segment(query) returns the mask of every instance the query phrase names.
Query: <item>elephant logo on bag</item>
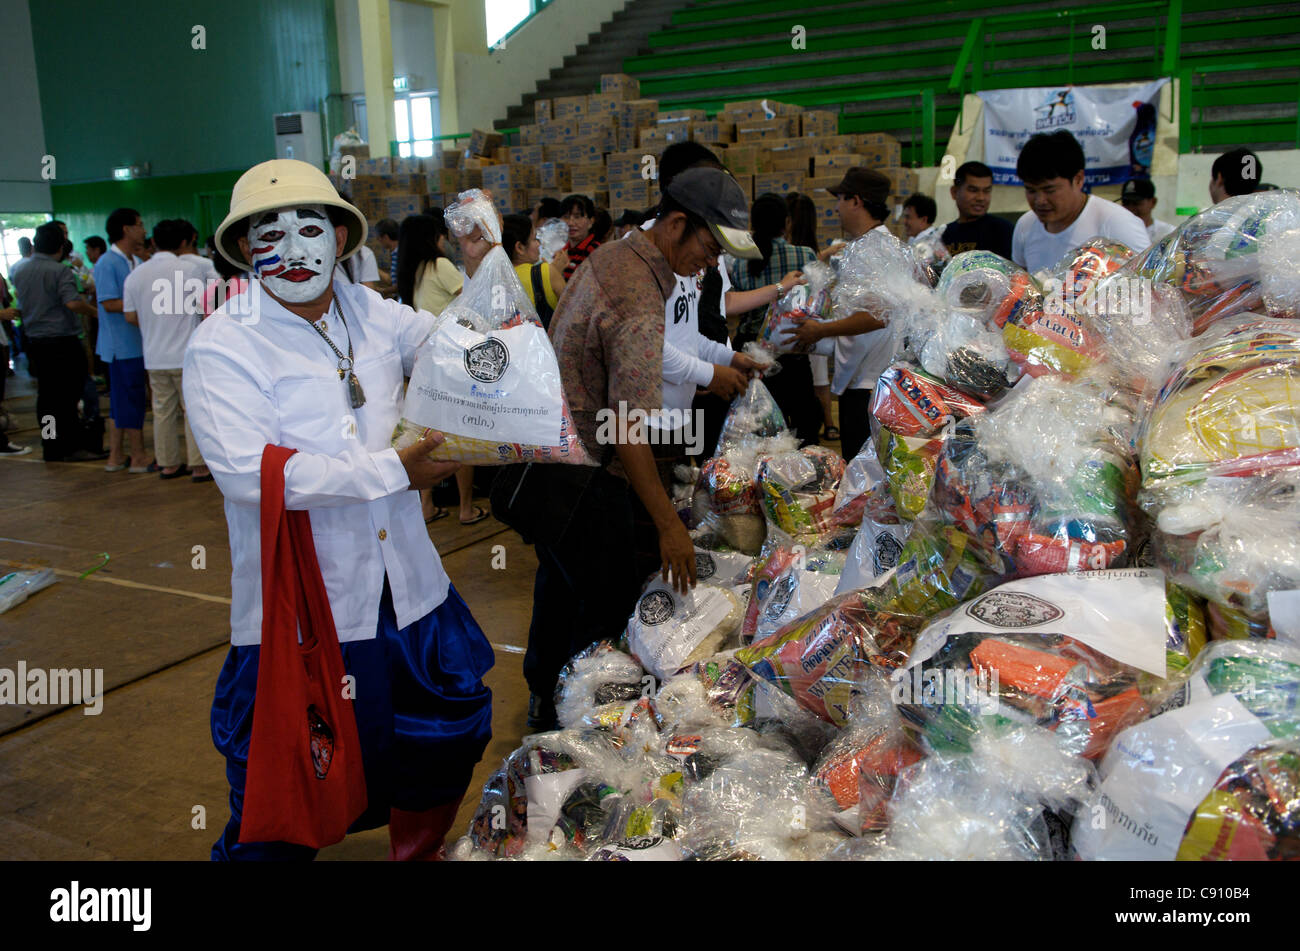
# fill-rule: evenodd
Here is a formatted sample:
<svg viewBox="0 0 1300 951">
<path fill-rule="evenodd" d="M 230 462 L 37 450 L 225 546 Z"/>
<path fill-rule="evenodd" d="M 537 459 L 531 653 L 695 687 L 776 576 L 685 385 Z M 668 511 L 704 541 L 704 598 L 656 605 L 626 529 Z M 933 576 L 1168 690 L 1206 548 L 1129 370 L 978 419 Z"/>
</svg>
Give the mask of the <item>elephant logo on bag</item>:
<svg viewBox="0 0 1300 951">
<path fill-rule="evenodd" d="M 464 361 L 465 368 L 468 374 L 477 381 L 485 383 L 494 383 L 501 379 L 509 364 L 509 354 L 505 344 L 495 338 L 490 338 L 466 350 Z"/>
<path fill-rule="evenodd" d="M 1065 612 L 1050 603 L 1031 595 L 1019 592 L 1006 591 L 991 593 L 979 599 L 967 607 L 967 613 L 973 618 L 1001 628 L 1024 628 L 1036 626 L 1062 618 Z"/>
<path fill-rule="evenodd" d="M 671 595 L 664 591 L 656 590 L 648 593 L 642 598 L 638 606 L 638 616 L 643 624 L 650 626 L 655 626 L 663 623 L 672 617 L 674 603 Z"/>
<path fill-rule="evenodd" d="M 331 729 L 321 716 L 315 705 L 309 705 L 307 712 L 312 760 L 317 779 L 325 779 L 330 768 L 334 752 L 334 735 Z"/>
<path fill-rule="evenodd" d="M 902 552 L 902 546 L 895 537 L 887 532 L 882 532 L 875 538 L 875 553 L 873 559 L 874 573 L 878 576 L 897 566 L 899 558 Z"/>
<path fill-rule="evenodd" d="M 697 575 L 697 581 L 703 581 L 713 577 L 716 573 L 716 563 L 712 556 L 706 553 L 697 552 L 695 557 L 696 561 Z"/>
</svg>

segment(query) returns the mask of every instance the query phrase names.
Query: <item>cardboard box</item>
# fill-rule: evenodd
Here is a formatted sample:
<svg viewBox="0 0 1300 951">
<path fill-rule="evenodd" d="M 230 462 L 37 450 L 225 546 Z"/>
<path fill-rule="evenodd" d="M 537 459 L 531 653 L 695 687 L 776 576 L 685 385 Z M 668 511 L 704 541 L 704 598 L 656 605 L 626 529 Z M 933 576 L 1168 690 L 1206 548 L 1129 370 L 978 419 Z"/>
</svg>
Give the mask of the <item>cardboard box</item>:
<svg viewBox="0 0 1300 951">
<path fill-rule="evenodd" d="M 789 137 L 797 120 L 789 117 L 778 117 L 773 119 L 755 120 L 747 122 L 738 122 L 736 128 L 736 140 L 740 143 L 747 143 Z"/>
<path fill-rule="evenodd" d="M 746 145 L 731 145 L 725 150 L 721 157 L 725 166 L 736 176 L 751 175 L 771 170 L 770 157 L 761 154 L 758 146 Z"/>
<path fill-rule="evenodd" d="M 652 148 L 656 153 L 661 151 L 668 144 L 667 131 L 657 126 L 651 126 L 640 130 L 638 142 L 642 148 Z"/>
<path fill-rule="evenodd" d="M 357 165 L 370 158 L 370 152 L 368 143 L 343 145 L 339 147 L 339 151 L 340 157 L 352 157 Z"/>
<path fill-rule="evenodd" d="M 700 109 L 679 109 L 659 112 L 656 117 L 656 121 L 661 124 L 678 121 L 704 121 L 708 119 L 707 113 Z"/>
<path fill-rule="evenodd" d="M 511 164 L 523 164 L 538 165 L 543 161 L 541 145 L 531 145 L 529 146 L 513 146 L 506 149 L 507 161 Z"/>
<path fill-rule="evenodd" d="M 556 120 L 575 119 L 588 114 L 588 97 L 584 96 L 560 97 L 553 99 L 553 115 Z"/>
<path fill-rule="evenodd" d="M 796 172 L 801 176 L 807 176 L 813 156 L 801 150 L 772 150 L 770 154 L 770 167 L 772 172 Z"/>
<path fill-rule="evenodd" d="M 621 125 L 627 125 L 638 127 L 654 123 L 657 117 L 658 109 L 658 101 L 651 99 L 634 99 L 624 101 L 621 105 L 619 116 Z"/>
<path fill-rule="evenodd" d="M 842 181 L 843 175 L 838 173 L 824 175 L 810 176 L 804 179 L 800 190 L 816 198 L 818 192 L 823 193 L 821 197 L 828 198 L 833 202 L 837 199 L 827 190 L 835 187 Z"/>
<path fill-rule="evenodd" d="M 473 188 L 481 188 L 483 184 L 483 174 L 481 168 L 468 168 L 460 170 L 458 174 L 458 192 Z"/>
<path fill-rule="evenodd" d="M 818 155 L 813 157 L 813 176 L 829 176 L 838 171 L 842 175 L 843 171 L 851 167 L 863 166 L 864 161 L 863 156 L 858 154 L 842 153 Z"/>
<path fill-rule="evenodd" d="M 422 211 L 425 196 L 421 194 L 408 194 L 406 195 L 391 195 L 384 199 L 383 203 L 384 213 L 382 217 L 395 219 L 399 222 L 407 216 L 418 214 Z"/>
<path fill-rule="evenodd" d="M 619 93 L 610 92 L 588 96 L 588 116 L 609 116 L 617 120 L 621 113 L 624 100 Z"/>
<path fill-rule="evenodd" d="M 542 144 L 542 125 L 521 125 L 519 135 L 521 144 L 526 145 Z"/>
<path fill-rule="evenodd" d="M 616 152 L 607 156 L 607 177 L 610 182 L 639 181 L 643 180 L 643 169 L 648 166 L 644 161 L 644 154 L 641 150 Z"/>
<path fill-rule="evenodd" d="M 755 174 L 753 186 L 754 197 L 770 192 L 781 195 L 785 195 L 799 190 L 805 175 L 799 172 L 774 172 Z"/>
<path fill-rule="evenodd" d="M 918 173 L 911 169 L 893 167 L 879 169 L 879 171 L 889 177 L 892 185 L 891 191 L 893 195 L 899 196 L 903 199 L 915 193 L 918 187 Z"/>
<path fill-rule="evenodd" d="M 356 173 L 358 178 L 365 176 L 387 175 L 392 172 L 391 158 L 387 156 L 373 157 L 357 163 Z"/>
<path fill-rule="evenodd" d="M 602 163 L 598 165 L 581 165 L 573 166 L 570 170 L 571 186 L 574 192 L 584 194 L 592 194 L 596 192 L 608 190 L 609 184 L 605 167 Z"/>
<path fill-rule="evenodd" d="M 635 180 L 611 182 L 609 186 L 609 210 L 611 215 L 616 218 L 628 210 L 642 212 L 654 203 L 658 195 L 656 183 L 644 180 Z"/>
<path fill-rule="evenodd" d="M 567 164 L 555 162 L 543 162 L 538 165 L 539 185 L 541 189 L 570 191 L 571 187 L 571 181 L 569 168 Z"/>
<path fill-rule="evenodd" d="M 806 111 L 800 115 L 800 135 L 804 137 L 815 136 L 835 136 L 838 132 L 838 121 L 839 117 L 836 112 L 824 110 Z"/>
<path fill-rule="evenodd" d="M 752 174 L 744 174 L 740 175 L 733 175 L 746 197 L 751 200 L 755 197 L 754 186 L 755 176 Z"/>
<path fill-rule="evenodd" d="M 818 136 L 802 140 L 812 144 L 820 154 L 847 153 L 860 153 L 855 135 L 833 135 L 831 136 Z"/>
<path fill-rule="evenodd" d="M 901 162 L 901 147 L 899 143 L 895 142 L 891 144 L 871 145 L 858 145 L 858 151 L 862 156 L 864 166 L 871 168 L 882 169 L 899 166 Z"/>
<path fill-rule="evenodd" d="M 735 124 L 716 120 L 692 122 L 692 137 L 694 141 L 706 144 L 719 144 L 733 142 L 735 135 Z"/>
<path fill-rule="evenodd" d="M 495 191 L 524 190 L 530 187 L 535 187 L 539 184 L 538 171 L 536 165 L 497 165 L 483 170 L 482 175 L 484 186 Z"/>
<path fill-rule="evenodd" d="M 602 152 L 611 152 L 616 151 L 616 121 L 611 115 L 593 115 L 578 120 L 578 138 L 600 141 Z"/>
<path fill-rule="evenodd" d="M 426 191 L 431 194 L 438 194 L 457 191 L 459 187 L 459 171 L 454 169 L 447 169 L 443 168 L 426 174 Z"/>
<path fill-rule="evenodd" d="M 512 213 L 527 214 L 531 209 L 527 190 L 517 189 L 499 192 L 493 192 L 493 203 L 503 215 Z"/>
<path fill-rule="evenodd" d="M 549 121 L 554 118 L 552 100 L 548 99 L 537 99 L 534 104 L 534 118 L 535 122 Z"/>
<path fill-rule="evenodd" d="M 488 130 L 474 129 L 469 141 L 468 150 L 472 154 L 482 156 L 488 156 L 504 143 L 504 136 L 500 133 Z"/>
<path fill-rule="evenodd" d="M 540 142 L 544 145 L 553 145 L 570 142 L 577 137 L 578 132 L 577 119 L 572 120 L 558 120 L 542 124 Z"/>
<path fill-rule="evenodd" d="M 619 73 L 601 75 L 601 94 L 616 94 L 625 100 L 634 100 L 640 98 L 640 87 L 637 79 L 627 74 Z"/>
<path fill-rule="evenodd" d="M 426 171 L 423 157 L 391 157 L 392 173 L 400 175 L 423 175 Z"/>
<path fill-rule="evenodd" d="M 665 140 L 668 145 L 692 140 L 694 123 L 688 120 L 680 120 L 659 127 L 664 134 Z"/>
</svg>

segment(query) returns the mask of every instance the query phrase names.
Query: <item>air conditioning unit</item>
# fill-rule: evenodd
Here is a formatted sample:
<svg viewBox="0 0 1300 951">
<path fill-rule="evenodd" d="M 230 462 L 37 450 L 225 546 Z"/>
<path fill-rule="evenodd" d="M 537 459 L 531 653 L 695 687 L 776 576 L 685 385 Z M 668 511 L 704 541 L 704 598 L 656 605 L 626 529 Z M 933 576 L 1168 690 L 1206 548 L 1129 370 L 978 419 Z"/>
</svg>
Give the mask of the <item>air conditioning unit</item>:
<svg viewBox="0 0 1300 951">
<path fill-rule="evenodd" d="M 276 158 L 296 159 L 307 162 L 319 168 L 324 168 L 324 150 L 321 134 L 320 114 L 316 112 L 292 112 L 274 115 L 275 145 Z"/>
</svg>

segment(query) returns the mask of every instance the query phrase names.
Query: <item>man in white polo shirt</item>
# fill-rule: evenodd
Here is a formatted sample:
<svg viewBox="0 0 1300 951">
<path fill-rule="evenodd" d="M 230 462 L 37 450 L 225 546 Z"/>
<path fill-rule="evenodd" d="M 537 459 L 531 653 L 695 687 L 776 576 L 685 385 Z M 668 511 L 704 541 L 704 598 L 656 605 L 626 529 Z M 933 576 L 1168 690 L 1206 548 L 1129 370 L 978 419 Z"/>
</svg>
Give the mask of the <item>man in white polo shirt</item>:
<svg viewBox="0 0 1300 951">
<path fill-rule="evenodd" d="M 1096 237 L 1119 242 L 1136 252 L 1149 246 L 1146 228 L 1138 217 L 1115 203 L 1099 199 L 1085 192 L 1085 155 L 1077 140 L 1066 130 L 1031 136 L 1021 150 L 1017 163 L 1017 175 L 1024 184 L 1026 200 L 1031 211 L 1016 221 L 1012 239 L 1012 260 L 1032 273 L 1051 267 L 1069 251 Z"/>
<path fill-rule="evenodd" d="M 201 321 L 204 284 L 203 270 L 179 256 L 189 226 L 181 220 L 159 221 L 152 234 L 157 252 L 128 275 L 123 286 L 123 315 L 126 322 L 140 327 L 144 364 L 151 385 L 154 420 L 154 446 L 162 480 L 169 480 L 191 475 L 193 482 L 211 481 L 186 416 L 182 396 L 182 369 L 187 340 Z M 179 441 L 182 428 L 185 436 L 187 464 L 182 464 Z"/>
</svg>

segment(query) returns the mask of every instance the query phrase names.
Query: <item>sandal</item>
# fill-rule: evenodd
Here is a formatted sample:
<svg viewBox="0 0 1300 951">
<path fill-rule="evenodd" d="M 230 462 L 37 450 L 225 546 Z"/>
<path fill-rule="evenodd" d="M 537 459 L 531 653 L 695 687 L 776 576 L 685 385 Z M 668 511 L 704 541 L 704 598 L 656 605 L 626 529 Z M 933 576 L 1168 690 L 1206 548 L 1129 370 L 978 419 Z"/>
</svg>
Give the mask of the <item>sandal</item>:
<svg viewBox="0 0 1300 951">
<path fill-rule="evenodd" d="M 841 436 L 840 430 L 836 427 L 832 426 L 825 427 L 824 434 L 825 438 L 829 440 L 839 440 Z"/>
<path fill-rule="evenodd" d="M 450 514 L 447 509 L 442 507 L 435 508 L 434 514 L 426 518 L 424 523 L 428 524 L 446 517 Z"/>
<path fill-rule="evenodd" d="M 467 526 L 475 524 L 487 518 L 490 513 L 481 507 L 476 505 L 474 516 L 468 520 L 460 519 L 460 525 Z"/>
<path fill-rule="evenodd" d="M 162 472 L 162 467 L 158 465 L 156 461 L 152 461 L 148 466 L 132 466 L 127 470 L 131 474 L 156 473 Z"/>
</svg>

